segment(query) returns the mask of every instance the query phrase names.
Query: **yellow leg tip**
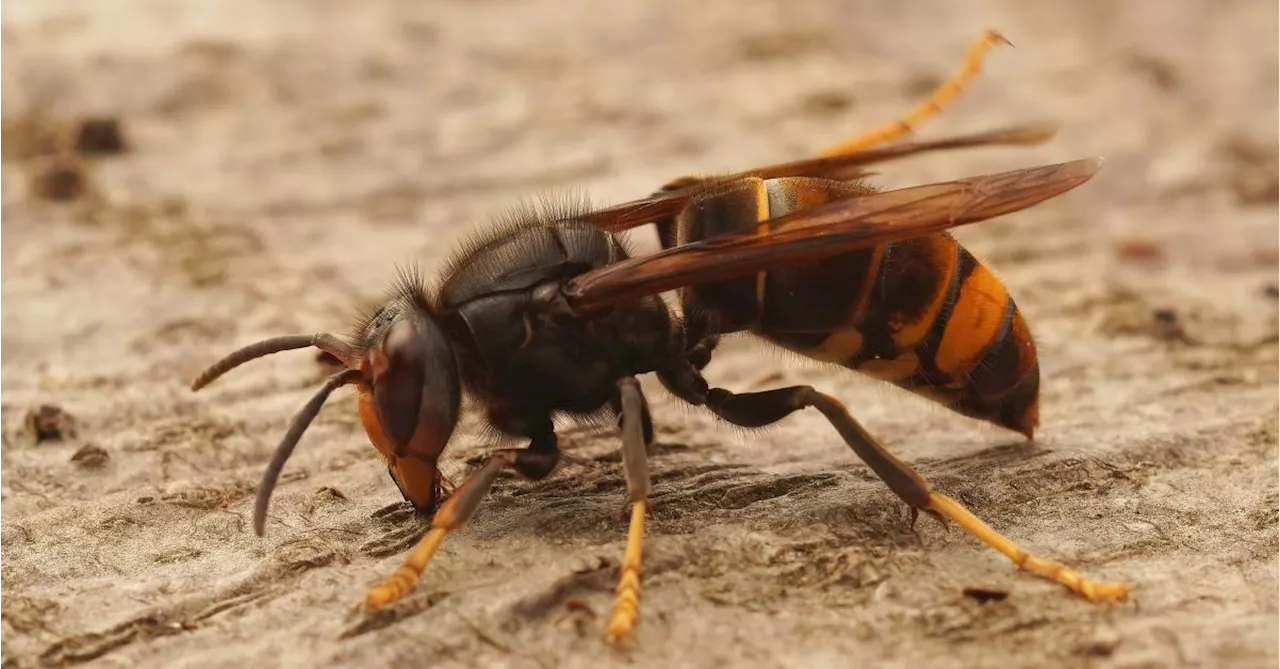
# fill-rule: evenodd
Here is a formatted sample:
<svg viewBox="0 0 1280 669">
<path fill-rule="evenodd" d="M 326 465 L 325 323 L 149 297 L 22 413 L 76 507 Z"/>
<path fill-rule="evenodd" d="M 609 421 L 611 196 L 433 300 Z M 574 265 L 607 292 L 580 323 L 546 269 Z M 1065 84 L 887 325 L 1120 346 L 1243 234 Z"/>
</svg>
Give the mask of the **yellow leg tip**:
<svg viewBox="0 0 1280 669">
<path fill-rule="evenodd" d="M 412 555 L 409 563 L 401 566 L 388 578 L 381 584 L 370 589 L 366 592 L 364 603 L 365 609 L 374 609 L 379 608 L 402 598 L 414 589 L 422 574 L 422 570 L 414 559 Z M 438 546 L 438 540 L 432 543 Z M 434 547 L 429 551 L 434 554 Z M 423 567 L 426 560 L 421 560 Z"/>
<path fill-rule="evenodd" d="M 998 46 L 1000 45 L 1012 47 L 1014 46 L 1010 40 L 999 31 L 992 29 L 987 29 L 984 34 L 981 43 L 985 45 Z"/>
<path fill-rule="evenodd" d="M 981 64 L 990 49 L 1003 45 L 1014 46 L 1002 34 L 994 30 L 986 30 L 977 40 L 972 43 L 961 70 L 934 90 L 927 99 L 914 107 L 903 118 L 887 123 L 854 138 L 830 147 L 819 153 L 819 156 L 836 156 L 850 154 L 910 134 L 916 125 L 941 112 L 944 105 L 959 95 L 967 84 L 978 75 Z"/>
<path fill-rule="evenodd" d="M 1109 582 L 1086 582 L 1080 593 L 1092 602 L 1099 603 L 1121 603 L 1129 600 L 1135 586 L 1129 583 Z"/>
<path fill-rule="evenodd" d="M 1022 569 L 1032 574 L 1063 586 L 1078 595 L 1094 603 L 1122 602 L 1127 600 L 1134 587 L 1131 583 L 1095 582 L 1058 562 L 1029 555 L 1023 550 L 1002 537 L 996 541 L 1008 542 L 1007 546 L 1011 553 L 1006 553 Z M 1000 546 L 988 542 L 999 550 Z"/>
<path fill-rule="evenodd" d="M 618 615 L 622 612 L 615 611 L 603 636 L 606 643 L 616 646 L 626 641 L 630 636 L 635 626 L 636 618 L 634 612 Z"/>
<path fill-rule="evenodd" d="M 406 568 L 402 567 L 382 584 L 367 590 L 364 600 L 364 608 L 369 609 L 377 609 L 402 598 L 412 589 L 418 579 L 418 575 L 411 573 L 404 573 Z"/>
<path fill-rule="evenodd" d="M 449 530 L 441 528 L 433 528 L 416 545 L 403 565 L 381 584 L 367 591 L 363 605 L 367 609 L 375 609 L 395 601 L 403 597 L 415 587 L 427 565 L 435 554 Z"/>
<path fill-rule="evenodd" d="M 367 591 L 363 603 L 363 607 L 367 610 L 374 610 L 380 608 L 402 596 L 390 591 L 382 585 Z"/>
<path fill-rule="evenodd" d="M 646 501 L 638 501 L 633 506 L 627 548 L 622 567 L 622 571 L 616 591 L 615 603 L 603 636 L 607 644 L 617 645 L 628 639 L 637 622 L 639 615 L 640 593 L 641 545 L 646 507 Z"/>
<path fill-rule="evenodd" d="M 944 494 L 931 492 L 926 506 L 922 507 L 925 511 L 951 520 L 983 542 L 1007 557 L 1021 569 L 1039 577 L 1061 585 L 1092 602 L 1123 602 L 1129 598 L 1134 586 L 1126 583 L 1094 582 L 1056 561 L 1038 557 L 1033 555 L 996 531 L 957 502 Z"/>
</svg>

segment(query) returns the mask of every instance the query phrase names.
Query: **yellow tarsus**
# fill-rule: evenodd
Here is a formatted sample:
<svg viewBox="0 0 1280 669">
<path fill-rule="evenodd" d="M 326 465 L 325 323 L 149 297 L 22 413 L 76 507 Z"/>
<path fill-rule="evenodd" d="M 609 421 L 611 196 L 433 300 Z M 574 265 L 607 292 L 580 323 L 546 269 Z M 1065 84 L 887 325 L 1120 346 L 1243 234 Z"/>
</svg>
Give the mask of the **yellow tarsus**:
<svg viewBox="0 0 1280 669">
<path fill-rule="evenodd" d="M 1107 601 L 1116 602 L 1127 600 L 1134 586 L 1126 583 L 1095 582 L 1055 561 L 1036 557 L 996 531 L 953 499 L 940 493 L 931 492 L 926 510 L 934 512 L 952 520 L 984 542 L 1007 557 L 1023 570 L 1061 585 L 1093 602 Z"/>
<path fill-rule="evenodd" d="M 983 59 L 992 48 L 1001 44 L 1010 45 L 1007 39 L 994 30 L 987 30 L 969 49 L 964 65 L 957 74 L 934 90 L 926 100 L 916 106 L 903 118 L 887 123 L 854 138 L 828 148 L 819 154 L 820 158 L 848 154 L 910 133 L 916 125 L 941 111 L 943 106 L 958 96 L 969 82 L 977 76 Z"/>
<path fill-rule="evenodd" d="M 642 500 L 634 503 L 631 517 L 626 550 L 621 569 L 621 576 L 616 591 L 616 600 L 604 636 L 606 641 L 612 644 L 619 643 L 628 637 L 636 624 L 639 616 L 641 556 L 646 508 L 646 501 Z"/>
<path fill-rule="evenodd" d="M 370 609 L 378 608 L 402 598 L 416 585 L 427 565 L 436 553 L 449 530 L 441 528 L 433 528 L 421 539 L 402 565 L 383 583 L 367 591 L 364 602 L 365 608 Z"/>
</svg>

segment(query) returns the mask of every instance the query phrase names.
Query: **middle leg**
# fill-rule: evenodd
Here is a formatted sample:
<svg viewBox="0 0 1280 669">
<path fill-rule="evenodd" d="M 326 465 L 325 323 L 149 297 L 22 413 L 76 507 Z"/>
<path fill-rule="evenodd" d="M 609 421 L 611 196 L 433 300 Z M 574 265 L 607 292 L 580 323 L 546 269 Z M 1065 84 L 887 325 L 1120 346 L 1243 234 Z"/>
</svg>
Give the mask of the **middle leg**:
<svg viewBox="0 0 1280 669">
<path fill-rule="evenodd" d="M 637 380 L 633 377 L 627 377 L 618 382 L 619 395 L 618 402 L 622 443 L 622 459 L 629 501 L 632 505 L 627 543 L 614 605 L 604 635 L 609 643 L 618 643 L 628 637 L 637 622 L 639 614 L 640 580 L 643 535 L 648 496 L 651 491 L 646 448 L 654 433 L 647 404 Z"/>
</svg>

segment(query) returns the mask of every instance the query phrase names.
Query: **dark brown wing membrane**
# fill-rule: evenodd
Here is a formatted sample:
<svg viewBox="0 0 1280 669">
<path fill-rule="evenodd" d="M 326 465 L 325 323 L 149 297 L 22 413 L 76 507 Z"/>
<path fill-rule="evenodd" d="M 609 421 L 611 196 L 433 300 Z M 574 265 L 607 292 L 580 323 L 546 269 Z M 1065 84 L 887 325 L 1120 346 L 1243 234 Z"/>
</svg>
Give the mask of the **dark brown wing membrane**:
<svg viewBox="0 0 1280 669">
<path fill-rule="evenodd" d="M 729 234 L 680 246 L 653 255 L 629 260 L 580 274 L 564 286 L 564 297 L 574 313 L 584 313 L 616 303 L 699 283 L 718 281 L 783 266 L 803 263 L 999 216 L 1028 207 L 1072 189 L 1090 179 L 1103 165 L 1101 157 L 878 193 L 834 202 L 762 223 L 754 232 Z"/>
<path fill-rule="evenodd" d="M 913 142 L 855 152 L 845 155 L 815 158 L 776 164 L 734 174 L 703 179 L 688 187 L 617 205 L 594 212 L 586 217 L 607 231 L 618 232 L 678 214 L 693 197 L 709 184 L 728 182 L 747 177 L 766 179 L 799 176 L 841 179 L 851 179 L 867 174 L 861 168 L 868 165 L 907 157 L 924 152 L 1001 145 L 1034 145 L 1046 142 L 1057 133 L 1057 124 L 1038 123 L 930 141 Z"/>
<path fill-rule="evenodd" d="M 650 223 L 656 220 L 676 216 L 707 183 L 700 182 L 696 185 L 613 206 L 593 212 L 584 217 L 609 232 L 619 232 Z"/>
</svg>

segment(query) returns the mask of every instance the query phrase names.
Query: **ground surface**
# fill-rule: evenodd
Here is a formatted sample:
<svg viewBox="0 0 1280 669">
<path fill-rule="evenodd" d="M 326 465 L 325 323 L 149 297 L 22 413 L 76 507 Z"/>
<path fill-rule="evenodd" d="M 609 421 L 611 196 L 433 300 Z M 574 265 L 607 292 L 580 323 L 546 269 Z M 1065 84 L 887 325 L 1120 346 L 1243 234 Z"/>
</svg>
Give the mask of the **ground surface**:
<svg viewBox="0 0 1280 669">
<path fill-rule="evenodd" d="M 4 4 L 3 359 L 3 666 L 522 666 L 763 666 L 1042 667 L 1275 666 L 1277 661 L 1276 3 L 1260 2 L 587 2 L 583 1 L 170 3 L 122 1 Z M 345 329 L 354 310 L 379 297 L 398 263 L 416 259 L 429 269 L 471 227 L 528 195 L 582 186 L 602 205 L 645 194 L 670 176 L 792 159 L 900 113 L 956 67 L 969 41 L 987 26 L 1003 30 L 1019 47 L 995 52 L 982 79 L 942 118 L 920 130 L 928 137 L 1050 117 L 1064 122 L 1059 139 L 1043 147 L 940 155 L 884 167 L 880 181 L 893 186 L 1102 154 L 1110 161 L 1093 183 L 1028 213 L 961 231 L 960 238 L 1004 278 L 1032 323 L 1044 369 L 1042 429 L 1032 444 L 838 370 L 800 367 L 747 341 L 730 342 L 708 372 L 715 383 L 741 389 L 808 381 L 843 398 L 900 455 L 1010 536 L 1097 577 L 1137 583 L 1137 605 L 1098 608 L 1022 573 L 963 533 L 922 522 L 913 536 L 905 508 L 843 448 L 815 412 L 745 436 L 654 392 L 659 438 L 642 623 L 629 654 L 608 652 L 597 640 L 625 533 L 620 470 L 612 435 L 569 430 L 561 442 L 579 461 L 537 485 L 504 478 L 471 528 L 449 539 L 419 589 L 390 614 L 365 618 L 350 612 L 365 588 L 394 568 L 423 525 L 410 516 L 373 514 L 400 499 L 364 439 L 347 393 L 330 403 L 290 463 L 263 540 L 247 524 L 255 485 L 285 425 L 326 372 L 308 352 L 280 355 L 244 368 L 198 396 L 185 388 L 193 372 L 233 347 L 274 334 Z M 45 166 L 37 129 L 85 114 L 118 115 L 131 150 L 90 164 L 96 198 L 58 207 L 34 198 L 26 180 Z M 25 416 L 44 403 L 71 414 L 63 439 L 37 442 Z M 455 476 L 485 447 L 468 431 L 457 438 L 444 467 Z M 961 593 L 969 585 L 1008 590 L 1006 601 L 982 604 Z M 565 608 L 565 597 L 580 597 L 596 614 Z"/>
</svg>

